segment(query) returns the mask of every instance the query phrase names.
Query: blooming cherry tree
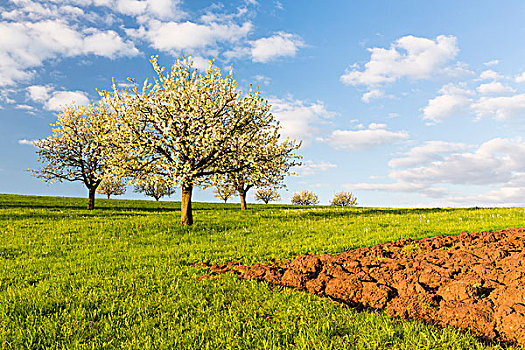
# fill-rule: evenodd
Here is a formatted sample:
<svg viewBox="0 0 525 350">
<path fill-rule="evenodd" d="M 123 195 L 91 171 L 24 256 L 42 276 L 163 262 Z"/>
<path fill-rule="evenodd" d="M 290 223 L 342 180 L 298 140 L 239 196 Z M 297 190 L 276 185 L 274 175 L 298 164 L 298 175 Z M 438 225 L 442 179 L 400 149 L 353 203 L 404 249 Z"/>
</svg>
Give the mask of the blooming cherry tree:
<svg viewBox="0 0 525 350">
<path fill-rule="evenodd" d="M 241 204 L 241 210 L 246 210 L 247 206 L 246 201 L 246 196 L 249 190 L 254 187 L 269 188 L 274 189 L 284 187 L 283 181 L 286 176 L 291 174 L 290 169 L 292 166 L 300 164 L 296 161 L 301 157 L 294 153 L 301 145 L 295 141 L 287 139 L 283 142 L 279 142 L 278 123 L 275 122 L 273 133 L 264 133 L 255 135 L 248 144 L 238 145 L 237 150 L 230 161 L 236 162 L 241 164 L 245 162 L 244 158 L 249 158 L 253 156 L 253 152 L 257 152 L 259 161 L 239 171 L 217 176 L 215 180 L 219 183 L 223 183 L 232 184 L 239 196 Z"/>
<path fill-rule="evenodd" d="M 347 206 L 354 206 L 358 205 L 357 200 L 357 198 L 350 192 L 346 192 L 342 192 L 336 193 L 331 201 L 331 205 L 344 207 Z"/>
<path fill-rule="evenodd" d="M 126 191 L 126 182 L 122 179 L 111 177 L 107 177 L 100 183 L 96 191 L 97 193 L 106 195 L 108 200 L 112 194 L 116 196 L 123 195 Z"/>
<path fill-rule="evenodd" d="M 236 194 L 236 191 L 233 185 L 226 183 L 222 184 L 220 184 L 216 185 L 215 189 L 213 190 L 214 196 L 221 199 L 226 203 L 229 198 Z"/>
<path fill-rule="evenodd" d="M 171 182 L 167 179 L 157 175 L 154 175 L 146 179 L 141 179 L 136 183 L 134 191 L 137 193 L 143 193 L 147 196 L 152 197 L 157 201 L 161 198 L 165 196 L 171 196 L 175 191 L 175 189 Z"/>
<path fill-rule="evenodd" d="M 231 71 L 225 75 L 211 63 L 205 73 L 200 73 L 192 66 L 192 62 L 183 58 L 177 59 L 169 71 L 159 65 L 155 56 L 150 60 L 156 73 L 154 83 L 145 82 L 141 88 L 131 79 L 134 84 L 134 88 L 118 89 L 113 83 L 113 92 L 102 91 L 105 100 L 115 111 L 118 117 L 113 120 L 112 127 L 116 136 L 112 141 L 114 149 L 114 168 L 125 174 L 130 174 L 136 181 L 154 174 L 165 177 L 182 188 L 181 224 L 190 226 L 193 222 L 191 203 L 192 191 L 195 186 L 207 187 L 212 185 L 212 176 L 238 172 L 252 167 L 260 161 L 262 155 L 255 151 L 260 147 L 249 142 L 257 134 L 272 134 L 274 130 L 274 119 L 259 95 L 258 90 L 252 90 L 242 98 Z M 239 162 L 235 155 L 242 146 L 248 156 Z"/>
<path fill-rule="evenodd" d="M 95 192 L 108 170 L 104 138 L 110 131 L 108 123 L 110 111 L 106 105 L 98 103 L 83 107 L 73 105 L 63 107 L 53 130 L 51 135 L 46 138 L 34 142 L 39 159 L 43 166 L 40 170 L 32 170 L 33 174 L 47 182 L 78 181 L 82 182 L 88 190 L 88 210 L 94 209 L 95 199 Z"/>
<path fill-rule="evenodd" d="M 295 192 L 293 196 L 292 197 L 291 202 L 292 204 L 301 205 L 314 205 L 319 203 L 319 201 L 318 196 L 313 193 L 312 191 L 304 190 L 296 194 Z"/>
<path fill-rule="evenodd" d="M 275 190 L 271 188 L 261 188 L 256 191 L 255 196 L 256 200 L 262 201 L 266 204 L 267 204 L 271 201 L 276 201 L 280 199 L 281 198 L 278 192 Z"/>
</svg>

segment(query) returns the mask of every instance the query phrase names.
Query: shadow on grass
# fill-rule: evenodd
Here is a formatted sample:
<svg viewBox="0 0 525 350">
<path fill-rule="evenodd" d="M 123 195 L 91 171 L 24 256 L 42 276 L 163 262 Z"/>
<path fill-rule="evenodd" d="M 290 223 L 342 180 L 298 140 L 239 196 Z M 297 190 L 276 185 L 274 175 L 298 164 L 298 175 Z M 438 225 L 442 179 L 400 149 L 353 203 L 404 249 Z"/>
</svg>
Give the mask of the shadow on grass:
<svg viewBox="0 0 525 350">
<path fill-rule="evenodd" d="M 54 210 L 69 210 L 67 209 L 87 211 L 87 198 L 73 197 L 40 196 L 24 195 L 0 194 L 0 209 L 15 208 L 49 209 Z M 95 211 L 110 211 L 161 212 L 180 211 L 181 204 L 180 201 L 130 200 L 126 199 L 109 199 L 97 198 L 95 202 Z M 193 210 L 220 210 L 235 211 L 240 210 L 240 203 L 235 203 L 192 202 Z M 295 208 L 294 206 L 280 205 L 267 205 L 250 203 L 248 210 L 291 209 Z"/>
<path fill-rule="evenodd" d="M 0 219 L 13 219 L 18 220 L 31 219 L 54 220 L 72 217 L 99 218 L 110 217 L 117 218 L 133 216 L 144 216 L 155 213 L 164 214 L 173 213 L 175 217 L 180 215 L 181 202 L 175 201 L 133 200 L 97 198 L 95 202 L 95 210 L 86 210 L 87 198 L 20 195 L 0 194 Z M 239 203 L 220 203 L 192 202 L 194 215 L 200 211 L 232 212 L 241 212 Z M 275 206 L 254 205 L 249 211 L 259 211 L 269 209 L 275 209 Z M 230 217 L 229 213 L 219 216 Z"/>
<path fill-rule="evenodd" d="M 153 213 L 175 213 L 180 212 L 181 203 L 177 201 L 131 200 L 123 199 L 107 199 L 97 198 L 95 204 L 95 210 L 91 211 L 86 209 L 87 203 L 87 198 L 40 196 L 0 194 L 0 209 L 27 209 L 42 210 L 42 212 L 26 213 L 17 213 L 9 210 L 5 213 L 0 213 L 0 217 L 11 218 L 54 218 L 67 217 L 71 215 L 89 217 L 140 215 L 145 215 Z M 293 211 L 295 217 L 314 218 L 342 218 L 349 217 L 383 215 L 387 214 L 403 216 L 409 214 L 413 215 L 450 212 L 456 210 L 452 208 L 367 208 L 359 207 L 343 208 L 323 206 L 307 206 L 276 204 L 261 204 L 249 203 L 248 213 L 270 214 L 274 210 L 288 210 Z M 241 213 L 239 203 L 224 203 L 192 202 L 194 212 L 205 211 L 221 211 Z M 481 208 L 461 208 L 465 210 L 477 210 Z M 281 219 L 286 221 L 286 217 Z"/>
<path fill-rule="evenodd" d="M 454 211 L 456 209 L 450 208 L 427 208 L 413 209 L 405 208 L 407 209 L 373 208 L 352 207 L 354 208 L 332 208 L 335 210 L 309 210 L 296 214 L 301 217 L 305 217 L 332 218 L 336 217 L 340 218 L 344 217 L 367 216 L 384 215 L 386 214 L 403 216 L 409 214 L 414 215 L 418 214 L 441 213 Z M 307 209 L 305 208 L 292 208 L 295 209 Z M 480 208 L 472 208 L 476 210 Z M 315 207 L 310 208 L 314 209 Z"/>
</svg>

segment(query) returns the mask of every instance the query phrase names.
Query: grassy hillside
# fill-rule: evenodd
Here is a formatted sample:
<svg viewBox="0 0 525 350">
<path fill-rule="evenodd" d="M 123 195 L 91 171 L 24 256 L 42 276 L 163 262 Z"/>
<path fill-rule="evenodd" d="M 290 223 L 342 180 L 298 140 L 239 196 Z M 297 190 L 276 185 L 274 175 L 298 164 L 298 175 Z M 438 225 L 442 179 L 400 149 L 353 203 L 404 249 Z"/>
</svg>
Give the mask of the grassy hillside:
<svg viewBox="0 0 525 350">
<path fill-rule="evenodd" d="M 252 205 L 247 212 L 240 212 L 236 204 L 194 203 L 196 225 L 189 227 L 178 226 L 180 203 L 97 199 L 95 211 L 84 210 L 85 199 L 69 198 L 0 195 L 0 349 L 52 348 L 221 349 L 471 349 L 500 348 L 493 344 L 486 344 L 452 329 L 444 330 L 414 322 L 402 322 L 378 312 L 359 313 L 321 298 L 293 290 L 278 288 L 225 275 L 213 280 L 196 280 L 207 271 L 192 265 L 198 262 L 216 262 L 239 261 L 245 264 L 290 258 L 303 253 L 339 253 L 349 249 L 410 237 L 419 238 L 436 235 L 525 226 L 524 208 L 502 209 L 402 209 L 305 207 Z"/>
</svg>

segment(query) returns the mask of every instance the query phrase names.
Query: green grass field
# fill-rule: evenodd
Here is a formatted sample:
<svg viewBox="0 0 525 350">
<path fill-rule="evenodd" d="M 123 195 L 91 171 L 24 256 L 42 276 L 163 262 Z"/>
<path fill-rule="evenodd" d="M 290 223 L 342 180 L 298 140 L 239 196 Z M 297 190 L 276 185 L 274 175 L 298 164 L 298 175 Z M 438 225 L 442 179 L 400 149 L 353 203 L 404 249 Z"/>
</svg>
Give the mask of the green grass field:
<svg viewBox="0 0 525 350">
<path fill-rule="evenodd" d="M 0 195 L 0 349 L 76 348 L 81 349 L 442 349 L 500 349 L 500 345 L 485 343 L 453 329 L 441 329 L 416 322 L 404 322 L 390 318 L 381 312 L 358 312 L 314 295 L 225 275 L 211 280 L 195 279 L 208 271 L 192 266 L 198 262 L 217 262 L 238 261 L 246 264 L 291 258 L 302 253 L 335 254 L 351 249 L 404 238 L 417 238 L 470 231 L 490 230 L 525 226 L 525 209 L 403 209 L 304 207 L 273 205 L 251 205 L 248 211 L 242 213 L 235 204 L 194 203 L 195 225 L 183 228 L 179 224 L 179 203 L 97 199 L 95 211 L 84 210 L 86 199 L 70 198 Z"/>
</svg>

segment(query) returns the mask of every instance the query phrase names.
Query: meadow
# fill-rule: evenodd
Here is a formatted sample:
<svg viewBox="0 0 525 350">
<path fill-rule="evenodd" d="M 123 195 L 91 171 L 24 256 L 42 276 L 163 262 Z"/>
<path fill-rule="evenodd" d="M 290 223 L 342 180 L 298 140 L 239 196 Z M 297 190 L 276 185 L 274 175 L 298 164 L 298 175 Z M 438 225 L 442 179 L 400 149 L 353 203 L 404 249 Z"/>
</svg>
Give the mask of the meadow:
<svg viewBox="0 0 525 350">
<path fill-rule="evenodd" d="M 525 208 L 412 209 L 308 207 L 279 205 L 250 205 L 247 211 L 241 212 L 237 204 L 194 203 L 195 225 L 179 226 L 180 202 L 167 202 L 97 199 L 95 210 L 85 211 L 86 199 L 74 198 L 0 195 L 0 349 L 115 349 L 119 348 L 134 349 L 501 349 L 502 345 L 480 341 L 468 333 L 462 333 L 454 329 L 442 329 L 418 322 L 393 319 L 381 312 L 359 312 L 324 298 L 298 291 L 240 279 L 232 275 L 222 275 L 216 279 L 196 279 L 208 271 L 193 265 L 198 262 L 223 263 L 234 261 L 249 264 L 288 259 L 300 254 L 336 254 L 351 249 L 404 238 L 418 238 L 525 226 Z"/>
</svg>

